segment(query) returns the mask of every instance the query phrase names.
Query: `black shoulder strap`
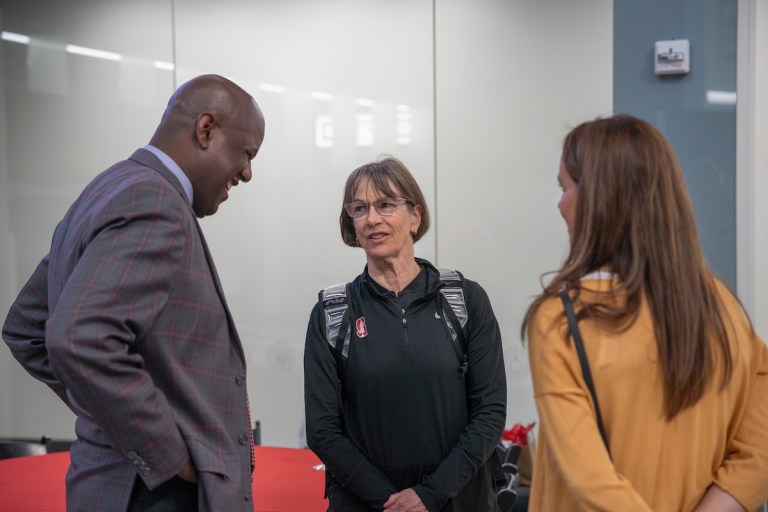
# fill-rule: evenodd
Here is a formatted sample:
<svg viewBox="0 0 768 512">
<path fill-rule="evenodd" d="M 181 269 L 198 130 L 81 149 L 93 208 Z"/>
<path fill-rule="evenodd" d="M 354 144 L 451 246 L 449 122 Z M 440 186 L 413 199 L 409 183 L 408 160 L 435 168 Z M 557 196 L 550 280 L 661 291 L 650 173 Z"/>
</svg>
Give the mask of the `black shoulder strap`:
<svg viewBox="0 0 768 512">
<path fill-rule="evenodd" d="M 589 365 L 575 313 L 572 302 L 566 291 L 560 291 L 560 296 L 563 303 L 566 315 L 568 320 L 570 332 L 576 348 L 581 365 L 583 377 L 592 397 L 595 406 L 596 416 L 599 431 L 610 458 L 610 451 L 597 397 L 593 382 Z"/>
</svg>

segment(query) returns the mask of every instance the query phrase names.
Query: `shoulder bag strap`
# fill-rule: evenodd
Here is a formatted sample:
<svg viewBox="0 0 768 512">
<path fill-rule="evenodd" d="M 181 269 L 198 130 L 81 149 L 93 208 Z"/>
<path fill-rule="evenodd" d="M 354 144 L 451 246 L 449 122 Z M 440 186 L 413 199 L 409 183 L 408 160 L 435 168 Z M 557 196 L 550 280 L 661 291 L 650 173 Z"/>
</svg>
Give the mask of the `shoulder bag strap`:
<svg viewBox="0 0 768 512">
<path fill-rule="evenodd" d="M 583 377 L 592 397 L 595 408 L 598 429 L 610 458 L 610 451 L 597 397 L 592 378 L 587 357 L 572 302 L 566 291 L 561 291 L 560 295 L 565 311 L 568 320 L 570 332 L 576 348 L 581 366 Z"/>
</svg>

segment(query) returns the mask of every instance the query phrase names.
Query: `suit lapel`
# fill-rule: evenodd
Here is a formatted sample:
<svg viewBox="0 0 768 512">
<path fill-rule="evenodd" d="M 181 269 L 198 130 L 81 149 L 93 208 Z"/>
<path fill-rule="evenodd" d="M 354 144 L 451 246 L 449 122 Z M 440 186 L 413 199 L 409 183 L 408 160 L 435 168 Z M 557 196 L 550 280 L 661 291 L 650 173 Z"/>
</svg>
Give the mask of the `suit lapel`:
<svg viewBox="0 0 768 512">
<path fill-rule="evenodd" d="M 219 277 L 200 225 L 196 218 L 193 219 L 195 223 L 213 279 L 220 299 L 224 307 L 229 325 L 229 329 L 233 339 L 237 346 L 244 360 L 244 355 L 237 331 L 227 303 Z"/>
<path fill-rule="evenodd" d="M 144 149 L 138 149 L 131 155 L 130 159 L 155 170 L 165 178 L 183 198 L 183 202 L 187 205 L 189 212 L 196 227 L 215 286 L 219 298 L 224 308 L 227 319 L 232 342 L 237 348 L 244 362 L 245 358 L 241 343 L 230 311 L 228 307 L 220 280 L 201 227 L 187 198 L 187 195 L 177 177 L 163 165 L 161 161 L 152 153 Z"/>
</svg>

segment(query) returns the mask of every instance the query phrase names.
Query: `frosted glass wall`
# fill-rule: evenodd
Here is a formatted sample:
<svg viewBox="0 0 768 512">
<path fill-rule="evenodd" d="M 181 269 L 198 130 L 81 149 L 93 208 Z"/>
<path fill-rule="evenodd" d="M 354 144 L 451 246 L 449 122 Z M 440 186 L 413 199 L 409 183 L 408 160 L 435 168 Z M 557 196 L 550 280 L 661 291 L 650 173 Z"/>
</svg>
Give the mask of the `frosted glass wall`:
<svg viewBox="0 0 768 512">
<path fill-rule="evenodd" d="M 460 270 L 487 288 L 502 328 L 510 385 L 509 423 L 536 420 L 525 354 L 517 333 L 526 304 L 539 289 L 539 275 L 558 266 L 568 237 L 555 208 L 559 144 L 570 125 L 611 112 L 611 2 L 600 0 L 533 2 L 528 1 L 392 0 L 131 0 L 0 0 L 0 233 L 0 317 L 48 248 L 53 228 L 82 187 L 95 175 L 149 140 L 173 87 L 197 73 L 222 73 L 243 85 L 261 104 L 267 121 L 266 136 L 250 183 L 237 188 L 215 216 L 201 221 L 248 356 L 249 386 L 253 417 L 261 421 L 263 444 L 297 446 L 303 416 L 302 351 L 308 315 L 321 287 L 357 276 L 364 266 L 364 254 L 341 243 L 337 221 L 345 178 L 357 166 L 387 152 L 400 158 L 414 172 L 424 191 L 435 222 L 429 234 L 417 244 L 417 255 Z M 27 375 L 0 346 L 0 411 L 0 435 L 48 435 L 73 438 L 73 417 L 46 388 Z M 99 57 L 83 55 L 82 48 L 107 51 Z"/>
<path fill-rule="evenodd" d="M 303 417 L 303 348 L 308 318 L 320 288 L 356 277 L 366 264 L 363 251 L 342 244 L 338 222 L 346 177 L 354 168 L 385 153 L 397 156 L 412 170 L 432 206 L 434 199 L 434 168 L 432 40 L 432 6 L 430 1 L 337 0 L 320 2 L 313 0 L 223 1 L 212 11 L 209 1 L 187 0 L 176 4 L 177 61 L 179 81 L 204 72 L 216 72 L 230 77 L 250 90 L 262 106 L 267 123 L 265 141 L 254 163 L 254 179 L 244 187 L 237 189 L 220 213 L 202 223 L 248 355 L 249 387 L 254 419 L 260 419 L 265 444 L 296 445 Z M 434 260 L 434 230 L 417 244 L 417 255 Z"/>
<path fill-rule="evenodd" d="M 156 66 L 155 62 L 173 62 L 172 17 L 170 3 L 145 0 L 127 2 L 90 0 L 52 1 L 30 0 L 1 0 L 0 5 L 0 75 L 0 184 L 0 316 L 3 320 L 12 300 L 48 249 L 54 227 L 85 184 L 107 166 L 130 155 L 135 148 L 148 142 L 173 87 L 174 73 Z M 0 435 L 74 437 L 73 415 L 45 386 L 28 376 L 14 360 L 3 343 L 0 352 Z"/>
<path fill-rule="evenodd" d="M 481 283 L 488 292 L 502 331 L 508 384 L 508 424 L 536 421 L 526 350 L 520 339 L 520 323 L 533 295 L 541 292 L 540 276 L 559 267 L 566 253 L 568 234 L 555 203 L 561 194 L 556 182 L 562 139 L 570 128 L 583 121 L 611 113 L 612 95 L 612 3 L 601 0 L 572 2 L 471 2 L 455 0 L 436 2 L 436 99 L 438 258 L 440 265 L 459 268 L 469 277 Z"/>
</svg>

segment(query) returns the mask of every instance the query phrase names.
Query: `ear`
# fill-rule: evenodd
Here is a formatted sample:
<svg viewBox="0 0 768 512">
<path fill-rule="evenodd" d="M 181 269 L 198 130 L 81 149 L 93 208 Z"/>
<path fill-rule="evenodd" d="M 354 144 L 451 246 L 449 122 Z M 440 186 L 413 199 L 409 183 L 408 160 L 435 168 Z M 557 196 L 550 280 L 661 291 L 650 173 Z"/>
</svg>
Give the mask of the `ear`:
<svg viewBox="0 0 768 512">
<path fill-rule="evenodd" d="M 411 217 L 411 232 L 418 231 L 421 223 L 422 214 L 423 208 L 421 205 L 415 205 L 412 212 Z"/>
<path fill-rule="evenodd" d="M 196 124 L 196 130 L 195 134 L 197 143 L 204 149 L 207 149 L 211 143 L 213 130 L 216 124 L 215 120 L 212 114 L 208 113 L 203 113 L 198 116 Z"/>
</svg>

